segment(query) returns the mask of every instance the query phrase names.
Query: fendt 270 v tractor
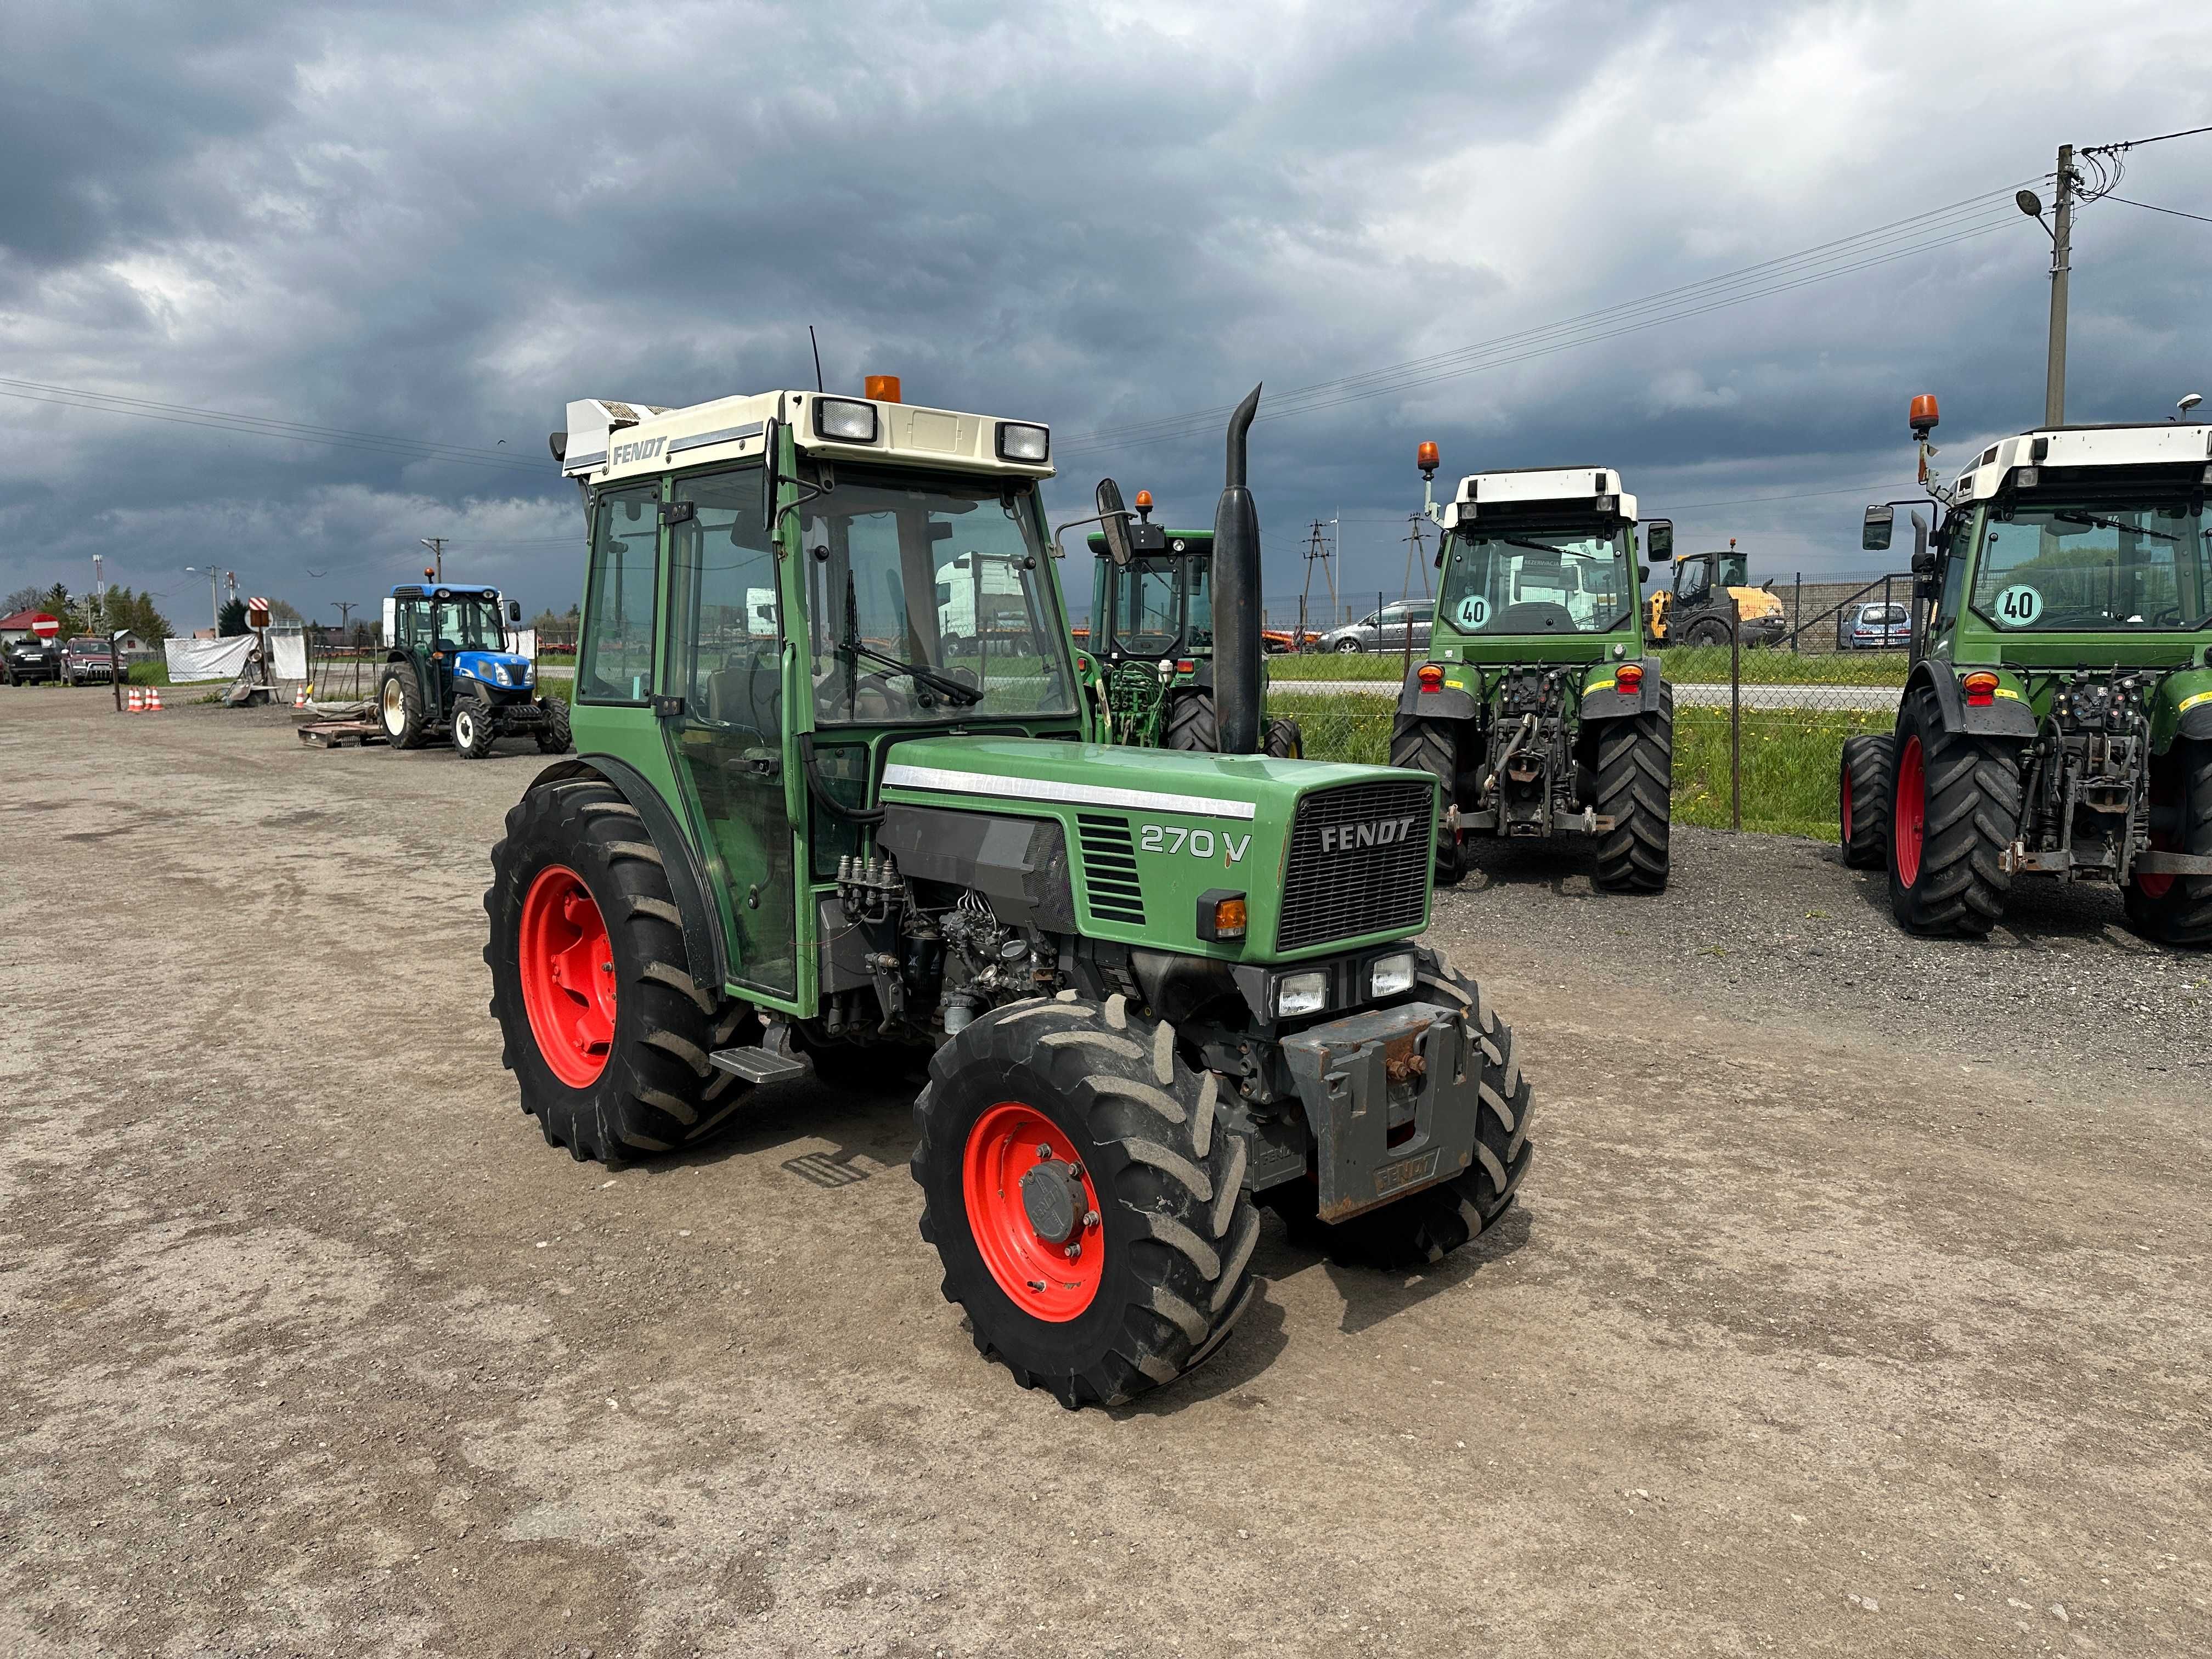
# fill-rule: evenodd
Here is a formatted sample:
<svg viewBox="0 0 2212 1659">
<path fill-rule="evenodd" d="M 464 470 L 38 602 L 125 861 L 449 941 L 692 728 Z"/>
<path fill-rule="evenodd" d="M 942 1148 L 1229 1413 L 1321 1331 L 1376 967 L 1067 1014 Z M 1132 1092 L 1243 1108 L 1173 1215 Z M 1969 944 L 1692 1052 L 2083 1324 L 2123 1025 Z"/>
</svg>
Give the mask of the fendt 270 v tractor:
<svg viewBox="0 0 2212 1659">
<path fill-rule="evenodd" d="M 1893 732 L 1848 738 L 1838 777 L 1841 839 L 1847 862 L 1887 870 L 1893 913 L 1912 932 L 1962 937 L 1985 935 L 2000 917 L 2013 878 L 2024 874 L 2109 884 L 2122 890 L 2130 920 L 2148 937 L 2180 945 L 2212 946 L 2212 425 L 2171 423 L 2038 428 L 1987 447 L 1938 499 L 1943 509 L 1929 548 L 1914 557 L 1921 600 L 1934 603 L 1924 656 L 1910 675 Z M 1869 508 L 1864 545 L 1889 546 L 1894 508 Z M 1918 437 L 1936 423 L 1935 399 L 1920 398 L 1912 412 Z"/>
<path fill-rule="evenodd" d="M 506 623 L 520 622 L 520 605 L 509 604 L 503 617 L 499 592 L 488 586 L 441 583 L 426 569 L 424 584 L 396 586 L 386 600 L 385 635 L 387 659 L 378 682 L 378 716 L 394 748 L 416 748 L 442 729 L 463 758 L 483 759 L 500 737 L 527 732 L 545 753 L 564 753 L 571 744 L 567 705 L 557 697 L 537 696 L 534 666 L 530 659 L 508 650 Z"/>
<path fill-rule="evenodd" d="M 887 378 L 862 398 L 787 390 L 673 409 L 580 400 L 554 447 L 586 491 L 590 535 L 574 719 L 580 754 L 543 772 L 508 816 L 487 896 L 494 1010 L 526 1110 L 577 1158 L 610 1160 L 699 1145 L 725 1127 L 751 1085 L 802 1075 L 882 1080 L 927 1056 L 911 1165 L 947 1298 L 965 1308 L 978 1349 L 1070 1407 L 1121 1400 L 1174 1378 L 1211 1354 L 1254 1297 L 1255 1202 L 1271 1204 L 1345 1253 L 1432 1260 L 1481 1232 L 1509 1204 L 1528 1158 L 1529 1098 L 1510 1034 L 1474 982 L 1413 940 L 1427 921 L 1434 785 L 1399 771 L 1260 757 L 1259 534 L 1243 465 L 1256 390 L 1236 416 L 1215 531 L 1217 755 L 1103 744 L 1083 699 L 1040 499 L 1051 442 L 1043 425 L 907 404 Z M 988 604 L 960 603 L 961 576 L 1001 571 Z"/>
<path fill-rule="evenodd" d="M 1673 702 L 1656 658 L 1644 656 L 1638 597 L 1649 569 L 1638 564 L 1636 497 L 1626 494 L 1616 470 L 1583 467 L 1490 472 L 1463 477 L 1447 515 L 1429 495 L 1425 510 L 1445 531 L 1437 557 L 1443 577 L 1428 659 L 1409 672 L 1400 697 L 1389 750 L 1393 763 L 1435 775 L 1444 803 L 1435 839 L 1435 879 L 1450 884 L 1463 876 L 1467 839 L 1589 836 L 1595 840 L 1595 883 L 1605 890 L 1660 891 L 1669 872 Z M 1657 520 L 1644 527 L 1653 559 L 1670 557 L 1672 524 Z M 1426 495 L 1438 462 L 1436 445 L 1419 449 Z"/>
<path fill-rule="evenodd" d="M 1109 478 L 1099 484 L 1097 498 L 1106 529 L 1087 538 L 1095 557 L 1091 654 L 1078 660 L 1103 708 L 1109 742 L 1206 752 L 1217 751 L 1218 725 L 1213 688 L 1212 591 L 1214 538 L 1212 531 L 1169 530 L 1152 523 L 1150 492 L 1137 493 L 1133 520 L 1121 509 L 1119 488 Z M 1277 758 L 1299 758 L 1303 741 L 1297 722 L 1281 718 L 1267 722 L 1262 751 Z"/>
</svg>

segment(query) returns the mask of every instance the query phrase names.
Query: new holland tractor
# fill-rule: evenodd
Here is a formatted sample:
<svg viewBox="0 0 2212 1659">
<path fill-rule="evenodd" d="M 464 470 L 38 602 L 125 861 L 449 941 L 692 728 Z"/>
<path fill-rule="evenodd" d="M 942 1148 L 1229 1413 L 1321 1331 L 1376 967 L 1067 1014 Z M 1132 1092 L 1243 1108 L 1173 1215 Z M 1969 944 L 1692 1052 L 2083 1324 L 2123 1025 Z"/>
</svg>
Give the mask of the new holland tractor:
<svg viewBox="0 0 2212 1659">
<path fill-rule="evenodd" d="M 1595 843 L 1595 884 L 1607 891 L 1651 892 L 1664 889 L 1669 867 L 1673 698 L 1656 658 L 1645 655 L 1638 597 L 1650 568 L 1638 563 L 1637 502 L 1614 470 L 1593 466 L 1487 472 L 1462 477 L 1447 513 L 1432 498 L 1437 447 L 1425 442 L 1418 451 L 1429 516 L 1442 527 L 1440 592 L 1427 659 L 1409 672 L 1401 691 L 1390 744 L 1391 763 L 1434 776 L 1443 801 L 1434 841 L 1435 879 L 1449 885 L 1462 878 L 1468 840 L 1587 836 Z M 1652 559 L 1671 556 L 1672 523 L 1656 520 L 1643 527 Z"/>
<path fill-rule="evenodd" d="M 437 582 L 428 569 L 424 583 L 396 586 L 386 599 L 384 629 L 386 661 L 378 680 L 376 714 L 393 748 L 416 748 L 443 731 L 464 759 L 486 758 L 501 737 L 528 733 L 545 753 L 564 753 L 571 745 L 568 705 L 556 696 L 537 696 L 534 665 L 527 657 L 508 651 L 506 623 L 520 622 L 520 604 L 508 603 L 503 614 L 498 590 L 489 586 Z"/>
<path fill-rule="evenodd" d="M 1936 499 L 1942 510 L 1929 545 L 1913 558 L 1920 601 L 1933 605 L 1923 656 L 1910 674 L 1893 731 L 1848 738 L 1838 771 L 1840 836 L 1847 863 L 1887 870 L 1892 912 L 1911 932 L 1978 938 L 2000 920 L 2013 881 L 2027 875 L 2117 887 L 2133 925 L 2154 940 L 2212 946 L 2212 425 L 2169 423 L 2037 428 L 1988 446 Z M 1893 507 L 1869 508 L 1863 545 L 1887 550 L 1893 536 Z M 1923 445 L 1937 419 L 1934 398 L 1914 400 L 1913 427 Z"/>
<path fill-rule="evenodd" d="M 884 1080 L 926 1059 L 928 1080 L 913 1105 L 921 1228 L 980 1351 L 1069 1407 L 1120 1401 L 1177 1377 L 1214 1352 L 1255 1297 L 1255 1203 L 1272 1205 L 1346 1255 L 1431 1261 L 1475 1237 L 1511 1202 L 1529 1156 L 1529 1097 L 1510 1035 L 1474 981 L 1413 940 L 1427 921 L 1434 784 L 1393 769 L 1261 757 L 1257 517 L 1244 481 L 1244 438 L 1258 391 L 1238 409 L 1215 530 L 1217 754 L 1109 745 L 1083 701 L 1039 491 L 1053 473 L 1046 426 L 906 404 L 887 376 L 861 398 L 784 390 L 672 409 L 575 401 L 553 448 L 585 490 L 589 532 L 574 715 L 579 754 L 542 772 L 507 817 L 486 896 L 493 1004 L 525 1111 L 575 1158 L 611 1160 L 701 1146 L 729 1125 L 752 1086 L 788 1078 Z M 1010 575 L 990 605 L 960 606 L 945 590 L 979 564 Z"/>
<path fill-rule="evenodd" d="M 1095 562 L 1089 653 L 1079 653 L 1078 666 L 1099 707 L 1109 742 L 1214 753 L 1218 748 L 1218 722 L 1213 683 L 1213 532 L 1166 529 L 1152 522 L 1153 503 L 1149 491 L 1138 491 L 1133 518 L 1122 507 L 1117 485 L 1103 480 L 1096 495 L 1103 529 L 1087 538 Z M 1267 724 L 1262 752 L 1277 758 L 1298 758 L 1303 737 L 1296 721 L 1276 718 Z"/>
</svg>

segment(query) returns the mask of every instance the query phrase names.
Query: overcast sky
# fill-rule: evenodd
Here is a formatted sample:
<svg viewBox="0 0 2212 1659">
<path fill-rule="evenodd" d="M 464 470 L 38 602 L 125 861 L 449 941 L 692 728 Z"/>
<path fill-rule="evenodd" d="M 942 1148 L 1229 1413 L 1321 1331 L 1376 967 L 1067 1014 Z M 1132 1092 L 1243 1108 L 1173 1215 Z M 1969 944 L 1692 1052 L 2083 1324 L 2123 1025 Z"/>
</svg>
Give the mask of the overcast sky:
<svg viewBox="0 0 2212 1659">
<path fill-rule="evenodd" d="M 5 3 L 0 84 L 0 392 L 36 383 L 491 452 L 476 465 L 301 442 L 0 396 L 0 591 L 92 574 L 159 590 L 180 629 L 207 624 L 207 586 L 181 569 L 213 562 L 324 620 L 418 568 L 417 536 L 452 537 L 447 572 L 564 610 L 581 585 L 579 501 L 545 452 L 568 398 L 593 395 L 671 404 L 811 381 L 810 322 L 832 389 L 897 372 L 909 400 L 1050 422 L 1063 465 L 1053 505 L 1072 517 L 1103 469 L 1155 492 L 1170 520 L 1209 521 L 1221 463 L 1218 424 L 1116 449 L 1084 437 L 1230 404 L 1256 380 L 1278 394 L 1519 335 L 1985 195 L 2044 183 L 2060 142 L 2100 144 L 2212 123 L 2212 8 L 2164 3 L 1805 6 L 1097 4 L 512 6 Z M 1346 588 L 1398 591 L 1418 440 L 1439 441 L 1446 469 L 1606 463 L 1691 545 L 1741 536 L 1759 576 L 1857 570 L 1860 501 L 1909 483 L 1908 397 L 1940 393 L 1947 457 L 2040 419 L 2048 241 L 1998 195 L 1996 211 L 1931 219 L 1921 240 L 1988 225 L 1975 237 L 1702 311 L 1679 301 L 1629 319 L 1654 325 L 1557 350 L 1558 334 L 1352 389 L 1382 392 L 1262 423 L 1253 442 L 1272 595 L 1297 591 L 1305 521 L 1342 515 Z M 2162 418 L 2184 392 L 2212 392 L 2212 225 L 2103 200 L 2076 221 L 2069 418 Z M 2119 196 L 2212 217 L 2212 134 L 2133 151 Z"/>
</svg>

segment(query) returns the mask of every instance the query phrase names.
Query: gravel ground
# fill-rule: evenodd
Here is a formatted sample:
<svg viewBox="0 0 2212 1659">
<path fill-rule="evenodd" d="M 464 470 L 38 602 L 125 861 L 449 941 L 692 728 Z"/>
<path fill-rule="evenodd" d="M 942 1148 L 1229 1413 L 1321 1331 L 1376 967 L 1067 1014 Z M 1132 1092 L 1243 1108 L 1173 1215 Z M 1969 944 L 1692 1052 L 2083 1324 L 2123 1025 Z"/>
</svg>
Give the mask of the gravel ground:
<svg viewBox="0 0 2212 1659">
<path fill-rule="evenodd" d="M 1437 908 L 1433 933 L 1515 1023 L 1539 1103 L 1537 1164 L 1516 1210 L 1480 1243 L 1425 1274 L 1392 1278 L 1326 1265 L 1268 1224 L 1255 1260 L 1267 1297 L 1204 1370 L 1125 1412 L 1067 1413 L 977 1359 L 915 1233 L 908 1100 L 798 1085 L 756 1095 L 732 1139 L 704 1154 L 608 1172 L 544 1146 L 500 1067 L 479 957 L 486 848 L 538 757 L 306 751 L 281 714 L 103 714 L 83 696 L 0 696 L 0 1651 L 29 1656 L 346 1653 L 948 1656 L 2201 1653 L 2212 1649 L 2212 1366 L 2203 961 L 2148 951 L 2091 895 L 2036 896 L 1988 946 L 1921 946 L 1889 930 L 1874 891 L 1809 843 L 1685 833 L 1674 891 L 1656 901 L 1591 896 L 1578 855 L 1500 851 Z"/>
</svg>

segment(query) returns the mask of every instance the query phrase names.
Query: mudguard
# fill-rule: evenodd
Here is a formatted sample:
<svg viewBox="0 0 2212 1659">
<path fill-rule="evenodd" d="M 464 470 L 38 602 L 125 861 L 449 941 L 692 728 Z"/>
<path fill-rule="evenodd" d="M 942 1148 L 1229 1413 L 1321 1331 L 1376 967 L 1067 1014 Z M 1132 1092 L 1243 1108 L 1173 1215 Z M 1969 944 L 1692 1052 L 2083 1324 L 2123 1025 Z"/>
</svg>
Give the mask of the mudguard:
<svg viewBox="0 0 2212 1659">
<path fill-rule="evenodd" d="M 1659 708 L 1662 676 L 1660 659 L 1649 656 L 1639 659 L 1643 672 L 1641 689 L 1632 696 L 1620 693 L 1614 678 L 1618 664 L 1602 664 L 1594 668 L 1585 682 L 1580 711 L 1583 720 L 1591 720 L 1626 717 L 1655 711 Z"/>
<path fill-rule="evenodd" d="M 720 996 L 727 981 L 729 969 L 722 933 L 706 878 L 681 828 L 663 798 L 640 773 L 622 760 L 600 753 L 574 756 L 548 767 L 532 780 L 531 790 L 566 779 L 594 775 L 615 788 L 639 813 L 661 859 L 680 917 L 690 974 L 695 983 L 710 996 Z"/>
<path fill-rule="evenodd" d="M 1927 659 L 1914 668 L 1904 692 L 1906 698 L 1924 685 L 1933 691 L 1938 705 L 1939 718 L 1944 731 L 1974 736 L 2028 740 L 2034 738 L 2039 724 L 2014 675 L 2002 672 L 1997 696 L 1988 707 L 1969 707 L 1959 684 L 1959 671 L 1949 665 Z"/>
<path fill-rule="evenodd" d="M 1397 710 L 1401 715 L 1437 721 L 1470 721 L 1475 720 L 1480 705 L 1480 681 L 1477 672 L 1459 664 L 1444 664 L 1445 684 L 1437 690 L 1423 692 L 1419 684 L 1419 665 L 1409 672 L 1401 688 Z"/>
<path fill-rule="evenodd" d="M 2212 667 L 2180 671 L 2167 677 L 2158 687 L 2157 706 L 2153 709 L 2151 741 L 2154 751 L 2163 755 L 2175 739 L 2212 740 Z"/>
</svg>

